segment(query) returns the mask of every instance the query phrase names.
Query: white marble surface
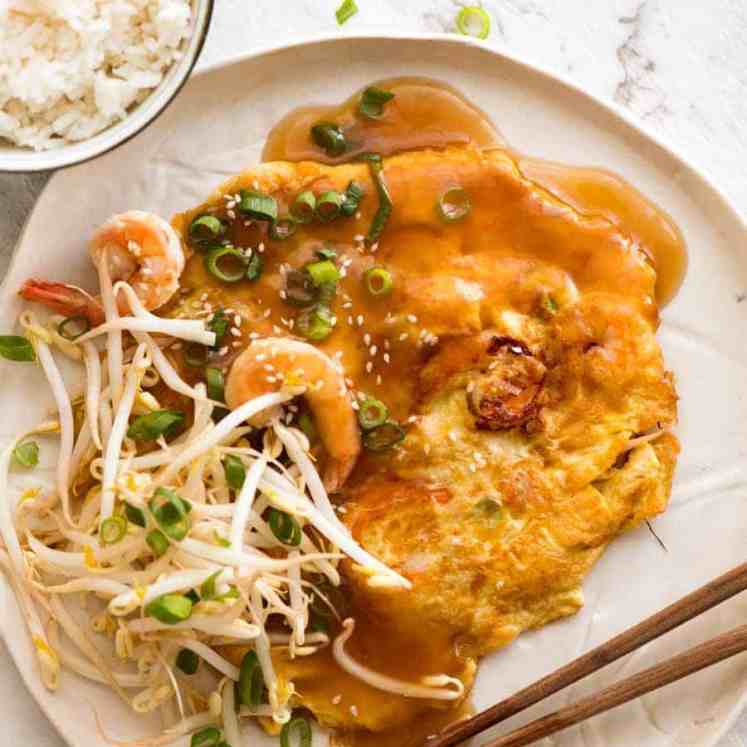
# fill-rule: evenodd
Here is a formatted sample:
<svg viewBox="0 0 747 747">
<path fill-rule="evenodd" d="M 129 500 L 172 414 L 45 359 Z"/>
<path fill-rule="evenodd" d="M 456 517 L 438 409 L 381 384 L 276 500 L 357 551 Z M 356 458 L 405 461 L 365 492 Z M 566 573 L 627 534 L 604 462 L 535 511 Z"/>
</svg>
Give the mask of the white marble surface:
<svg viewBox="0 0 747 747">
<path fill-rule="evenodd" d="M 743 211 L 747 212 L 747 5 L 741 0 L 484 0 L 493 21 L 490 43 L 560 72 L 599 97 L 613 100 L 641 119 L 711 177 Z M 340 31 L 333 16 L 339 0 L 217 0 L 213 23 L 200 64 L 205 65 L 246 50 L 316 33 L 355 33 L 377 29 L 451 31 L 459 5 L 452 0 L 359 0 L 360 12 Z M 27 694 L 4 648 L 0 643 L 0 712 L 5 727 L 1 744 L 23 744 L 38 747 L 62 747 L 60 739 Z M 20 227 L 47 176 L 0 175 L 0 271 L 4 271 Z M 719 747 L 747 747 L 747 716 L 743 717 Z"/>
</svg>

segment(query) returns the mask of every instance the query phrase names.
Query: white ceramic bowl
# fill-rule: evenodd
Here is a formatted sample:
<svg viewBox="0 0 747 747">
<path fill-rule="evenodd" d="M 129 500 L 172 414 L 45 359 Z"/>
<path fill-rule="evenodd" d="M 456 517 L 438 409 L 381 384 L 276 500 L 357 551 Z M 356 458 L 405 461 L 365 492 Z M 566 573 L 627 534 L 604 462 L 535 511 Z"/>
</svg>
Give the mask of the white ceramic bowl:
<svg viewBox="0 0 747 747">
<path fill-rule="evenodd" d="M 0 140 L 0 172 L 29 172 L 56 169 L 87 161 L 113 149 L 133 137 L 150 124 L 169 105 L 186 81 L 198 58 L 206 37 L 215 0 L 193 0 L 193 16 L 191 37 L 185 42 L 183 57 L 169 69 L 158 87 L 122 121 L 111 126 L 89 139 L 50 150 L 40 151 L 18 147 Z"/>
</svg>

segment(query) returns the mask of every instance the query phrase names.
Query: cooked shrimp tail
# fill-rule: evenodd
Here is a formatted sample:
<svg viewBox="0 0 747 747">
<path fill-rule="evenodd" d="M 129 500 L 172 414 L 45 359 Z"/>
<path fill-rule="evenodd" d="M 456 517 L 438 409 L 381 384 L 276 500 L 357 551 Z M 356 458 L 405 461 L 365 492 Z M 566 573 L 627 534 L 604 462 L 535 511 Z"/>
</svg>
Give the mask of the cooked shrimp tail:
<svg viewBox="0 0 747 747">
<path fill-rule="evenodd" d="M 19 295 L 26 300 L 44 305 L 56 313 L 66 316 L 82 316 L 88 319 L 92 327 L 104 322 L 104 312 L 101 303 L 95 298 L 76 286 L 58 282 L 51 282 L 35 279 L 28 279 L 19 290 Z"/>
</svg>

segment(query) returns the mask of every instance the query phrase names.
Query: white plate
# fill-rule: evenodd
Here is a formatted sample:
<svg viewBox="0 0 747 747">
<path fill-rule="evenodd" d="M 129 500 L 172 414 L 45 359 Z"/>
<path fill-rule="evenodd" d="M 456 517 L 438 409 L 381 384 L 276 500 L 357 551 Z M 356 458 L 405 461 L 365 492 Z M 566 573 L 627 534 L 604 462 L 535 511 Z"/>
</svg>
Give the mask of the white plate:
<svg viewBox="0 0 747 747">
<path fill-rule="evenodd" d="M 84 246 L 93 228 L 112 213 L 132 208 L 147 208 L 168 216 L 201 200 L 225 177 L 257 161 L 267 130 L 290 108 L 303 104 L 340 101 L 368 81 L 395 75 L 428 75 L 454 84 L 491 115 L 512 144 L 526 153 L 564 162 L 607 167 L 621 174 L 672 213 L 690 245 L 690 269 L 682 292 L 664 312 L 660 337 L 682 399 L 679 432 L 683 445 L 671 507 L 655 526 L 669 549 L 665 554 L 644 528 L 617 540 L 586 580 L 586 607 L 576 616 L 522 636 L 513 645 L 483 661 L 475 692 L 475 706 L 485 707 L 636 622 L 709 579 L 743 561 L 747 523 L 745 458 L 747 451 L 747 303 L 737 303 L 747 286 L 744 221 L 718 190 L 680 158 L 613 109 L 550 74 L 454 36 L 323 38 L 258 53 L 196 76 L 171 108 L 148 130 L 110 155 L 55 175 L 37 203 L 0 294 L 0 328 L 11 327 L 21 307 L 14 294 L 25 278 L 35 275 L 93 284 Z M 663 747 L 667 745 L 713 745 L 739 711 L 747 688 L 747 657 L 739 657 L 560 735 L 552 745 Z M 50 696 L 39 684 L 28 639 L 10 594 L 5 590 L 1 625 L 8 647 L 33 695 L 70 745 L 85 747 L 100 744 L 90 706 L 94 703 L 110 736 L 122 739 L 144 734 L 143 726 L 106 689 L 64 675 L 59 693 Z M 609 668 L 585 684 L 554 699 L 555 706 L 745 620 L 747 598 L 738 598 Z M 37 420 L 52 403 L 39 371 L 23 365 L 2 364 L 1 436 L 8 436 Z M 262 742 L 254 731 L 252 745 Z"/>
</svg>

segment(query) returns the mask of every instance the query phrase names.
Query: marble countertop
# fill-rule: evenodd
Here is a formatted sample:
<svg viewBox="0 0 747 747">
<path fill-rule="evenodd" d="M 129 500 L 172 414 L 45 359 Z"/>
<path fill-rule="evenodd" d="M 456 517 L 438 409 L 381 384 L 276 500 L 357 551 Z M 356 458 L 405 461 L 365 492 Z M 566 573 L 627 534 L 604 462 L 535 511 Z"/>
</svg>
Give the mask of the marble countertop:
<svg viewBox="0 0 747 747">
<path fill-rule="evenodd" d="M 484 0 L 482 4 L 492 17 L 491 44 L 562 73 L 593 94 L 623 106 L 669 142 L 699 168 L 704 169 L 743 212 L 747 212 L 747 10 L 744 0 L 596 0 Z M 253 48 L 317 33 L 353 34 L 377 30 L 454 31 L 454 18 L 461 4 L 452 0 L 357 0 L 361 11 L 340 30 L 333 15 L 339 0 L 216 0 L 214 19 L 200 63 L 200 67 Z M 4 743 L 51 747 L 61 747 L 63 743 L 27 693 L 5 649 L 0 642 L 0 714 L 4 714 Z M 4 273 L 19 231 L 48 175 L 0 175 L 0 273 Z M 718 747 L 747 747 L 747 713 L 721 743 Z"/>
</svg>

